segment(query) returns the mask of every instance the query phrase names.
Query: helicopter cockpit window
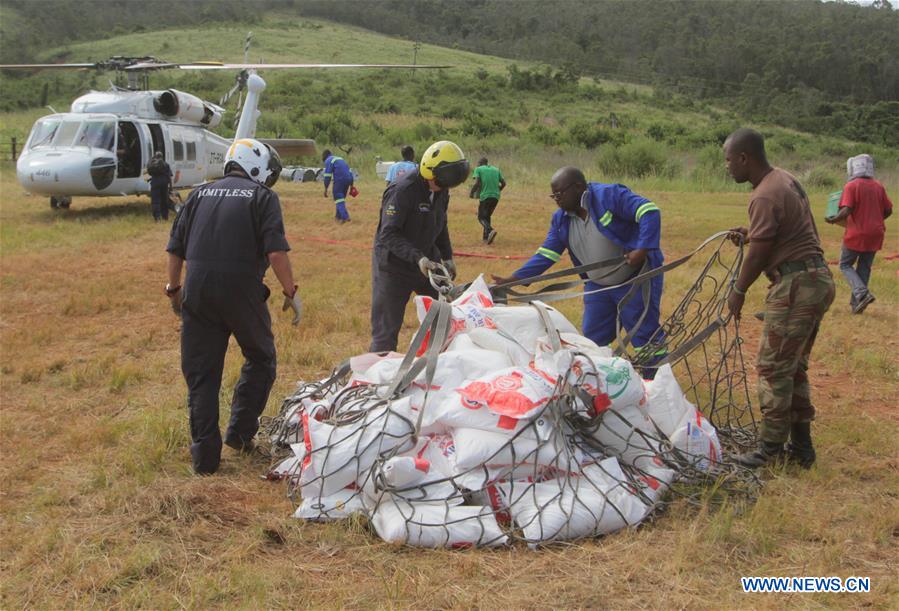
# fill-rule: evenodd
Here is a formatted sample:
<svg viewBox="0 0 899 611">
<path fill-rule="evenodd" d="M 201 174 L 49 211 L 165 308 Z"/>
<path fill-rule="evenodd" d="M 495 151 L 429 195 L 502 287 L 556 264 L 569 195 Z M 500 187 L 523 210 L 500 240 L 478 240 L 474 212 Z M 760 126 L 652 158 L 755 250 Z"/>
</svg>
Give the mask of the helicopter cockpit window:
<svg viewBox="0 0 899 611">
<path fill-rule="evenodd" d="M 81 121 L 64 121 L 58 130 L 53 141 L 53 146 L 70 146 L 72 145 L 81 126 Z"/>
<path fill-rule="evenodd" d="M 84 128 L 75 142 L 76 146 L 87 146 L 112 151 L 114 146 L 115 123 L 111 121 L 105 122 L 87 122 Z"/>
<path fill-rule="evenodd" d="M 35 148 L 43 146 L 50 146 L 61 124 L 60 120 L 43 120 L 35 124 L 29 145 L 29 148 Z"/>
</svg>

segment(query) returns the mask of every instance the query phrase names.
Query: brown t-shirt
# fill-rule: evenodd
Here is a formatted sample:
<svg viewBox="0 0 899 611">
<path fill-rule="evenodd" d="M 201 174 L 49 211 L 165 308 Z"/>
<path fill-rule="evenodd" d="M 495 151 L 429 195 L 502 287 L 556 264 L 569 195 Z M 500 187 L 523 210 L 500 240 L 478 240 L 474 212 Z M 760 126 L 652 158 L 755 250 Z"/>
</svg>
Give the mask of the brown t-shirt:
<svg viewBox="0 0 899 611">
<path fill-rule="evenodd" d="M 815 255 L 824 255 L 807 195 L 797 179 L 789 173 L 779 168 L 773 168 L 752 191 L 749 206 L 749 237 L 751 241 L 774 241 L 773 250 L 765 269 L 769 273 L 785 262 L 806 259 Z"/>
</svg>

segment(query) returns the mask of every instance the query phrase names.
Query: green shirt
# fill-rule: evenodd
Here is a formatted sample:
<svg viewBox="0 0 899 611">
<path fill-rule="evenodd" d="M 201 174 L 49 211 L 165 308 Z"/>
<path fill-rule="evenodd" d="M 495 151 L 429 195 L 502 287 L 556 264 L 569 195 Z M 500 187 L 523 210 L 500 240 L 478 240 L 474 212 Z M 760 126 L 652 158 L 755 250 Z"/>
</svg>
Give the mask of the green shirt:
<svg viewBox="0 0 899 611">
<path fill-rule="evenodd" d="M 489 165 L 485 165 L 476 167 L 472 175 L 475 180 L 480 179 L 481 187 L 479 198 L 481 201 L 492 198 L 499 200 L 500 196 L 500 190 L 499 186 L 503 179 L 501 172 L 497 167 Z"/>
</svg>

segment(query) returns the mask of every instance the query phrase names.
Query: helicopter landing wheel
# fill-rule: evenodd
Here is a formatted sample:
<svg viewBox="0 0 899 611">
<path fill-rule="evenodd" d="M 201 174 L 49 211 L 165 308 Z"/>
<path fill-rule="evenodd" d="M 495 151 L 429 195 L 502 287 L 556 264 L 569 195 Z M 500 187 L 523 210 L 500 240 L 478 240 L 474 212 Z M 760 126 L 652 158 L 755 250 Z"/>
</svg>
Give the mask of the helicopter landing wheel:
<svg viewBox="0 0 899 611">
<path fill-rule="evenodd" d="M 58 207 L 62 209 L 69 209 L 72 201 L 71 197 L 65 196 L 58 199 Z"/>
<path fill-rule="evenodd" d="M 57 209 L 59 206 L 59 202 L 58 200 L 55 196 L 50 198 L 50 205 L 51 209 Z"/>
</svg>

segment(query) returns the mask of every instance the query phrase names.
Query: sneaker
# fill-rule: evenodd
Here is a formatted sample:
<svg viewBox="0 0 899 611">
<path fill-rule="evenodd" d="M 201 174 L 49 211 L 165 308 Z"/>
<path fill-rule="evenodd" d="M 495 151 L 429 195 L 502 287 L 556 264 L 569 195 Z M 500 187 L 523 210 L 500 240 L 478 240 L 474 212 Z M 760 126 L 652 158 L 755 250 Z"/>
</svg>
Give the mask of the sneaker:
<svg viewBox="0 0 899 611">
<path fill-rule="evenodd" d="M 852 314 L 861 314 L 865 310 L 867 306 L 875 301 L 875 297 L 872 293 L 868 292 L 862 299 L 860 299 L 852 309 Z"/>
<path fill-rule="evenodd" d="M 486 239 L 486 243 L 489 245 L 492 244 L 497 234 L 497 230 L 491 229 Z"/>
</svg>

